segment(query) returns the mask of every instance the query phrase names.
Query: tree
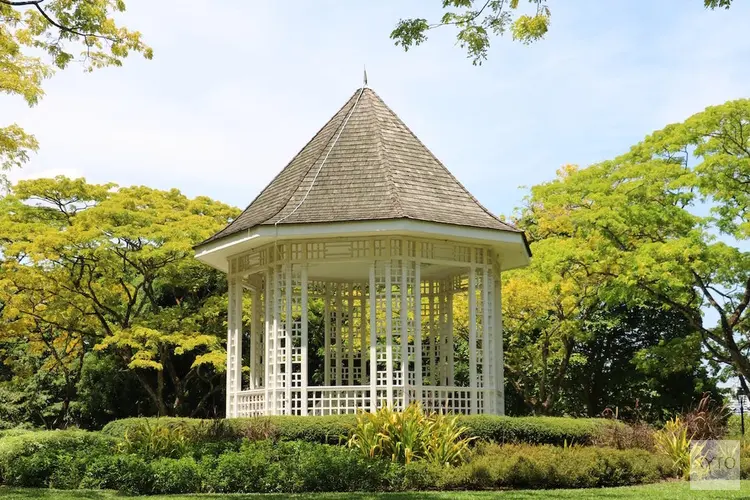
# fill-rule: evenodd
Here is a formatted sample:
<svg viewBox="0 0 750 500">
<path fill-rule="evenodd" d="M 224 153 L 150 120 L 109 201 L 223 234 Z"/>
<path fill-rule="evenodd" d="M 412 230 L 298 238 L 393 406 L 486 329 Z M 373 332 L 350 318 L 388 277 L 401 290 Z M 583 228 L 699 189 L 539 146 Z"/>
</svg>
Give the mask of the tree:
<svg viewBox="0 0 750 500">
<path fill-rule="evenodd" d="M 707 391 L 717 394 L 716 379 L 709 375 L 709 368 L 704 364 L 699 336 L 684 317 L 677 311 L 664 309 L 658 304 L 630 308 L 622 305 L 601 307 L 584 325 L 585 339 L 577 344 L 574 351 L 580 362 L 571 367 L 563 403 L 566 413 L 593 417 L 600 416 L 606 408 L 617 412 L 620 418 L 630 420 L 641 418 L 651 422 L 662 421 L 667 415 L 686 410 Z"/>
<path fill-rule="evenodd" d="M 548 238 L 566 240 L 591 250 L 597 258 L 586 263 L 587 273 L 606 280 L 599 296 L 608 303 L 636 306 L 655 302 L 684 316 L 699 335 L 708 358 L 747 378 L 750 374 L 748 305 L 750 301 L 750 253 L 740 248 L 750 235 L 750 100 L 743 99 L 708 108 L 682 123 L 670 125 L 652 134 L 621 157 L 580 170 L 570 169 L 563 171 L 556 180 L 533 188 L 526 215 Z M 704 309 L 711 309 L 719 319 L 716 325 L 704 320 Z M 708 217 L 700 213 L 710 208 Z"/>
<path fill-rule="evenodd" d="M 106 66 L 119 66 L 131 51 L 141 53 L 150 60 L 153 51 L 141 40 L 141 34 L 118 26 L 110 16 L 114 13 L 126 11 L 124 0 L 0 0 L 0 65 L 2 72 L 0 79 L 0 91 L 23 97 L 30 106 L 36 105 L 43 95 L 42 82 L 52 75 L 55 69 L 64 69 L 80 55 L 85 68 L 89 71 Z M 14 123 L 0 129 L 0 171 L 19 166 L 27 161 L 29 153 L 36 150 L 38 146 L 36 139 Z M 45 62 L 41 54 L 48 56 Z"/>
<path fill-rule="evenodd" d="M 525 11 L 518 0 L 442 0 L 443 7 L 446 11 L 438 22 L 430 23 L 427 19 L 421 18 L 401 19 L 390 35 L 391 39 L 406 50 L 426 41 L 428 31 L 447 26 L 454 26 L 458 29 L 457 38 L 458 45 L 467 51 L 469 57 L 476 66 L 486 60 L 492 36 L 503 36 L 509 29 L 514 40 L 527 44 L 543 39 L 549 29 L 551 13 L 546 0 L 528 0 L 529 10 Z M 704 0 L 704 6 L 708 9 L 729 8 L 733 0 Z"/>
<path fill-rule="evenodd" d="M 114 184 L 96 185 L 60 177 L 19 182 L 0 203 L 0 300 L 4 305 L 2 316 L 5 322 L 0 339 L 26 338 L 44 356 L 49 367 L 66 378 L 67 395 L 61 412 L 66 416 L 78 385 L 86 355 L 93 350 L 110 352 L 134 374 L 159 415 L 178 414 L 198 381 L 215 376 L 225 363 L 221 342 L 226 318 L 225 277 L 193 260 L 192 246 L 222 228 L 238 211 L 204 197 L 189 199 L 176 190 L 160 191 L 143 187 L 117 188 Z M 211 396 L 220 391 L 221 384 L 210 383 L 214 389 L 201 395 L 191 410 L 198 411 Z"/>
</svg>

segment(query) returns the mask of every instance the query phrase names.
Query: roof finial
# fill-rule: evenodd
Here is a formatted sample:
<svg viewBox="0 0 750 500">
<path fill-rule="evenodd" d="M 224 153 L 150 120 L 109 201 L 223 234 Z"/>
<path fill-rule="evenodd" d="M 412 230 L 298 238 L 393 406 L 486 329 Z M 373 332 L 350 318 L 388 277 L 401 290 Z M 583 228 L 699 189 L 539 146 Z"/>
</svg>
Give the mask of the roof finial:
<svg viewBox="0 0 750 500">
<path fill-rule="evenodd" d="M 365 87 L 367 87 L 368 83 L 366 68 L 366 66 L 362 66 L 364 67 L 363 85 Z"/>
</svg>

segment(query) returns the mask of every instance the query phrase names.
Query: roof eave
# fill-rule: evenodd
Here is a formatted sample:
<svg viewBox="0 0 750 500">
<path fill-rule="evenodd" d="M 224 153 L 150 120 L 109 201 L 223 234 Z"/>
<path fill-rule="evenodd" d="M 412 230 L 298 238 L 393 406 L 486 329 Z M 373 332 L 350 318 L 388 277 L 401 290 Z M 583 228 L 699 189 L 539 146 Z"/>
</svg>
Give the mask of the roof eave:
<svg viewBox="0 0 750 500">
<path fill-rule="evenodd" d="M 525 235 L 518 231 L 462 226 L 409 219 L 362 220 L 361 221 L 299 224 L 260 225 L 228 235 L 218 239 L 202 243 L 195 247 L 196 258 L 208 265 L 224 272 L 228 272 L 228 259 L 233 256 L 272 242 L 278 240 L 339 238 L 344 237 L 362 237 L 382 235 L 397 235 L 421 237 L 466 242 L 491 246 L 502 253 L 502 271 L 526 266 L 530 261 L 531 253 Z"/>
</svg>

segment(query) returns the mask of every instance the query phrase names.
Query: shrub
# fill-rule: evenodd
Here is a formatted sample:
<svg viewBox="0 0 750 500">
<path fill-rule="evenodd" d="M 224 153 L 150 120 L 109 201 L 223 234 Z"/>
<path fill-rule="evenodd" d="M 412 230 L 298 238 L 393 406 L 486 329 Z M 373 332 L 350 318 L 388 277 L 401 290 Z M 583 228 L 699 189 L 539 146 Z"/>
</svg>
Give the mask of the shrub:
<svg viewBox="0 0 750 500">
<path fill-rule="evenodd" d="M 153 472 L 148 462 L 142 457 L 135 455 L 116 454 L 99 457 L 90 461 L 80 485 L 81 488 L 96 489 L 115 489 L 128 494 L 149 494 L 153 488 Z"/>
<path fill-rule="evenodd" d="M 510 443 L 549 444 L 561 446 L 565 443 L 593 444 L 600 435 L 610 427 L 626 427 L 623 423 L 602 419 L 585 419 L 561 417 L 507 417 L 488 415 L 459 416 L 458 425 L 468 427 L 467 434 L 486 442 Z M 356 415 L 339 415 L 335 416 L 282 416 L 242 418 L 226 420 L 223 440 L 240 440 L 246 437 L 251 440 L 268 438 L 292 441 L 304 441 L 317 443 L 342 444 L 342 436 L 347 436 L 352 426 L 356 425 Z M 161 425 L 182 426 L 187 430 L 190 442 L 209 442 L 214 439 L 208 425 L 209 421 L 185 418 L 160 418 L 147 420 Z M 134 418 L 114 421 L 106 425 L 101 432 L 122 439 L 127 429 L 141 424 L 142 418 Z"/>
<path fill-rule="evenodd" d="M 654 451 L 655 447 L 654 438 L 654 429 L 648 424 L 644 422 L 635 422 L 637 423 L 626 425 L 607 425 L 602 427 L 600 434 L 594 437 L 592 445 L 620 449 L 638 448 L 650 451 Z"/>
<path fill-rule="evenodd" d="M 509 443 L 546 444 L 561 446 L 565 443 L 592 444 L 608 428 L 615 426 L 626 426 L 619 422 L 609 420 L 560 417 L 512 417 L 485 415 L 459 416 L 459 424 L 467 426 L 470 434 L 485 442 Z"/>
<path fill-rule="evenodd" d="M 380 460 L 365 459 L 352 450 L 343 447 L 303 442 L 275 442 L 247 442 L 239 452 L 229 452 L 217 457 L 204 457 L 200 465 L 207 491 L 221 493 L 257 493 L 280 492 L 287 493 L 366 490 L 375 491 L 390 488 L 392 484 L 403 485 L 403 474 L 398 473 L 390 463 Z"/>
<path fill-rule="evenodd" d="M 153 475 L 153 484 L 151 493 L 158 494 L 193 493 L 201 491 L 201 476 L 199 467 L 195 460 L 189 457 L 178 459 L 164 458 L 151 462 L 151 468 Z"/>
<path fill-rule="evenodd" d="M 686 413 L 682 418 L 682 420 L 687 430 L 687 434 L 691 439 L 702 440 L 720 439 L 726 434 L 728 422 L 731 412 L 727 405 L 713 402 L 709 393 L 704 393 L 696 408 Z"/>
<path fill-rule="evenodd" d="M 351 430 L 347 443 L 349 448 L 357 449 L 362 456 L 370 458 L 378 457 L 389 459 L 394 462 L 409 464 L 415 459 L 423 458 L 433 463 L 444 465 L 460 464 L 469 454 L 469 445 L 475 438 L 467 435 L 469 431 L 468 427 L 458 425 L 458 417 L 450 417 L 436 413 L 425 414 L 420 404 L 414 402 L 402 412 L 397 412 L 385 406 L 375 413 L 361 412 L 357 414 L 357 423 Z"/>
<path fill-rule="evenodd" d="M 76 488 L 84 474 L 87 461 L 96 457 L 110 454 L 114 447 L 114 440 L 101 434 L 75 430 L 77 431 L 34 431 L 3 437 L 0 441 L 0 482 L 10 486 L 39 487 L 53 486 L 61 488 Z"/>
<path fill-rule="evenodd" d="M 574 488 L 622 486 L 659 481 L 672 476 L 673 470 L 668 460 L 643 450 L 621 450 L 593 447 L 556 447 L 547 445 L 535 446 L 513 444 L 499 445 L 483 445 L 467 464 L 451 469 L 446 467 L 439 475 L 436 486 L 440 489 L 456 489 L 519 488 Z"/>
<path fill-rule="evenodd" d="M 143 419 L 137 424 L 126 429 L 117 449 L 124 453 L 136 453 L 150 459 L 161 457 L 178 458 L 184 456 L 188 449 L 188 427 L 182 423 L 172 425 L 156 422 L 152 422 L 148 419 Z"/>
<path fill-rule="evenodd" d="M 657 451 L 671 459 L 675 469 L 680 476 L 687 479 L 689 477 L 691 464 L 694 464 L 697 460 L 699 465 L 702 454 L 702 445 L 695 444 L 691 444 L 692 435 L 688 434 L 688 426 L 678 416 L 666 422 L 665 427 L 654 434 L 655 445 Z"/>
</svg>

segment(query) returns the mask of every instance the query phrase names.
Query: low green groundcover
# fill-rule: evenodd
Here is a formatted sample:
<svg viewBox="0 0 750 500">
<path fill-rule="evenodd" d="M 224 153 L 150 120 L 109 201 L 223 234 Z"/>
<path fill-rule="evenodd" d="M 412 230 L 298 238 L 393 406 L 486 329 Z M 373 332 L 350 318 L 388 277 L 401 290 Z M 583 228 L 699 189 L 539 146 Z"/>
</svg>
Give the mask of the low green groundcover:
<svg viewBox="0 0 750 500">
<path fill-rule="evenodd" d="M 112 436 L 80 431 L 35 431 L 0 437 L 0 482 L 6 486 L 67 488 L 112 489 L 131 494 L 205 493 L 286 493 L 340 491 L 399 491 L 436 489 L 457 490 L 511 488 L 574 488 L 630 485 L 659 481 L 674 475 L 671 465 L 665 458 L 642 450 L 619 450 L 595 447 L 514 444 L 478 446 L 469 462 L 454 468 L 432 466 L 424 462 L 415 462 L 405 466 L 363 456 L 347 447 L 299 441 L 259 440 L 236 440 L 232 446 L 210 446 L 200 443 L 179 448 L 179 455 L 171 458 L 124 452 Z"/>
<path fill-rule="evenodd" d="M 294 495 L 284 494 L 259 494 L 231 496 L 232 500 L 274 500 L 278 499 L 311 500 L 487 500 L 493 499 L 508 500 L 539 500 L 547 498 L 585 500 L 615 499 L 660 500 L 715 499 L 724 500 L 746 498 L 750 497 L 750 482 L 742 481 L 742 490 L 692 491 L 687 482 L 670 481 L 653 484 L 628 487 L 586 489 L 538 490 L 474 491 L 383 493 L 311 493 Z M 46 489 L 18 489 L 4 488 L 0 486 L 0 497 L 4 500 L 24 500 L 33 499 L 56 500 L 122 500 L 121 496 L 117 493 L 109 491 L 91 490 L 66 491 Z M 137 497 L 145 500 L 195 500 L 195 496 L 173 496 Z M 227 500 L 223 494 L 201 496 L 200 500 Z"/>
</svg>

